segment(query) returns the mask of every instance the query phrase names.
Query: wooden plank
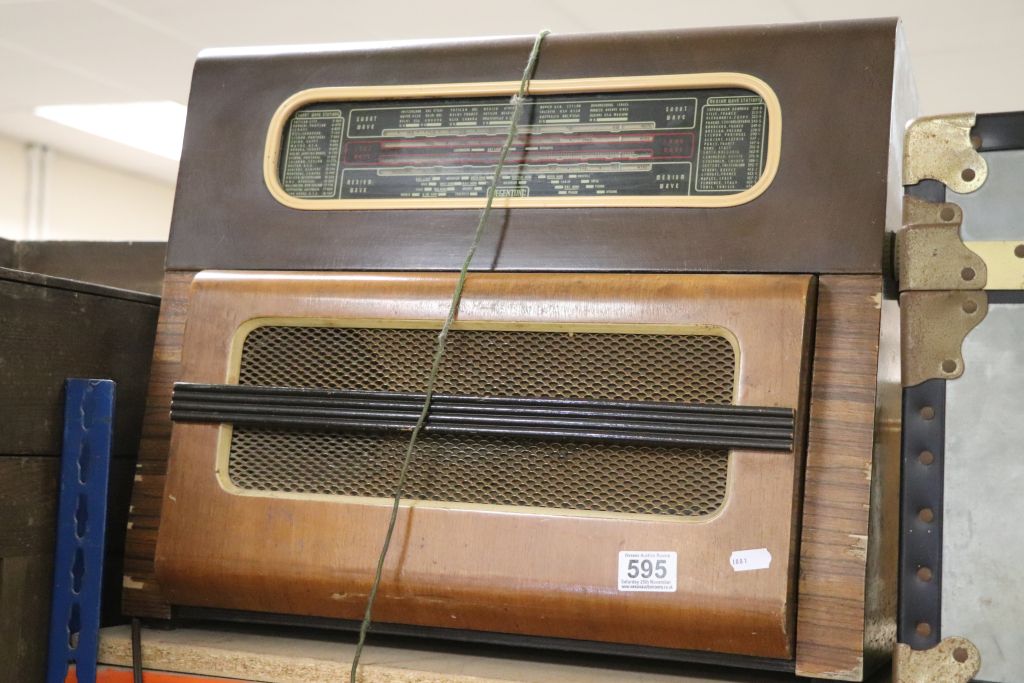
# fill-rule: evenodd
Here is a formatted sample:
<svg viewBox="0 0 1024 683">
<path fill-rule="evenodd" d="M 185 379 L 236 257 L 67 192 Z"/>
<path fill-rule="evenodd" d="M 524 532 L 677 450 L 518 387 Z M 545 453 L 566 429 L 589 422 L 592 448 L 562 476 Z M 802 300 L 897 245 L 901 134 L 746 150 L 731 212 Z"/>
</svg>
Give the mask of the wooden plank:
<svg viewBox="0 0 1024 683">
<path fill-rule="evenodd" d="M 41 554 L 54 552 L 60 457 L 49 457 L 0 457 L 0 557 Z M 105 550 L 108 565 L 119 562 L 125 546 L 124 535 L 128 510 L 129 495 L 134 467 L 129 459 L 119 459 L 111 463 L 108 491 L 108 511 Z"/>
<path fill-rule="evenodd" d="M 0 679 L 13 682 L 43 681 L 45 676 L 53 567 L 52 548 L 46 553 L 22 556 L 7 556 L 0 558 L 0 637 Z"/>
<path fill-rule="evenodd" d="M 53 575 L 52 558 L 54 550 L 59 484 L 59 457 L 9 457 L 0 457 L 0 617 L 0 662 L 9 663 L 18 672 L 28 672 L 22 677 L 1 680 L 35 681 L 43 678 L 40 667 L 44 666 Z M 114 460 L 111 464 L 108 494 L 108 523 L 106 532 L 102 614 L 103 623 L 117 623 L 120 614 L 118 599 L 124 548 L 124 531 L 133 467 L 132 461 L 126 458 Z"/>
<path fill-rule="evenodd" d="M 101 284 L 42 273 L 24 270 L 8 268 L 0 268 L 0 280 L 27 284 L 121 300 L 149 305 L 155 308 L 159 306 L 159 296 L 143 292 L 113 287 Z"/>
<path fill-rule="evenodd" d="M 5 370 L 0 402 L 0 454 L 21 455 L 54 455 L 60 452 L 63 417 L 63 383 L 68 376 L 106 378 L 116 380 L 118 397 L 113 448 L 115 456 L 134 456 L 142 420 L 145 379 L 148 375 L 157 308 L 153 296 L 141 301 L 103 295 L 103 288 L 93 286 L 86 291 L 71 290 L 77 283 L 35 277 L 30 281 L 13 276 L 0 278 L 0 354 Z"/>
<path fill-rule="evenodd" d="M 17 242 L 11 240 L 0 238 L 0 267 L 5 268 L 15 268 L 17 264 L 16 248 Z"/>
<path fill-rule="evenodd" d="M 225 683 L 231 681 L 246 683 L 259 683 L 251 681 L 247 682 L 236 678 L 230 679 L 226 678 L 154 671 L 145 671 L 144 676 L 144 683 Z M 96 683 L 133 683 L 133 672 L 129 669 L 121 667 L 114 667 L 100 666 L 97 671 Z M 65 678 L 65 683 L 78 683 L 76 670 L 72 667 Z"/>
<path fill-rule="evenodd" d="M 874 465 L 872 474 L 865 609 L 865 672 L 887 665 L 892 656 L 896 638 L 896 619 L 898 595 L 899 551 L 899 527 L 900 507 L 902 391 L 900 368 L 900 318 L 898 302 L 886 299 L 882 304 L 877 399 Z"/>
<path fill-rule="evenodd" d="M 58 457 L 0 457 L 0 557 L 23 556 L 52 553 L 54 548 L 54 535 L 59 484 L 58 480 L 60 463 Z"/>
<path fill-rule="evenodd" d="M 168 272 L 165 278 L 153 352 L 150 378 L 146 395 L 138 460 L 131 497 L 131 503 L 126 540 L 122 601 L 123 612 L 130 615 L 168 619 L 171 615 L 170 607 L 164 599 L 156 581 L 153 565 L 155 549 L 155 536 L 159 523 L 160 504 L 162 499 L 171 426 L 169 416 L 171 387 L 180 376 L 181 349 L 188 303 L 188 293 L 194 272 Z"/>
<path fill-rule="evenodd" d="M 135 291 L 159 294 L 164 271 L 165 242 L 107 242 L 85 241 L 47 241 L 21 241 L 14 243 L 16 265 L 12 266 L 20 269 Z"/>
<path fill-rule="evenodd" d="M 866 584 L 873 579 L 867 572 L 878 362 L 881 291 L 881 278 L 874 276 L 823 276 L 819 278 L 818 309 L 812 379 L 801 543 L 797 627 L 796 666 L 798 674 L 816 677 L 860 681 L 864 673 Z"/>
<path fill-rule="evenodd" d="M 403 641 L 371 641 L 363 655 L 359 671 L 359 683 L 623 683 L 797 683 L 791 674 L 745 671 L 707 666 L 614 659 L 568 653 L 532 653 L 528 650 L 452 644 L 430 647 L 403 647 Z M 285 628 L 243 628 L 232 629 L 182 628 L 171 631 L 143 629 L 141 640 L 146 683 L 151 683 L 150 669 L 201 676 L 222 676 L 254 683 L 347 683 L 354 647 L 352 635 L 333 633 L 312 634 Z M 101 633 L 99 658 L 104 665 L 129 667 L 131 663 L 130 629 L 125 626 L 104 629 Z"/>
</svg>

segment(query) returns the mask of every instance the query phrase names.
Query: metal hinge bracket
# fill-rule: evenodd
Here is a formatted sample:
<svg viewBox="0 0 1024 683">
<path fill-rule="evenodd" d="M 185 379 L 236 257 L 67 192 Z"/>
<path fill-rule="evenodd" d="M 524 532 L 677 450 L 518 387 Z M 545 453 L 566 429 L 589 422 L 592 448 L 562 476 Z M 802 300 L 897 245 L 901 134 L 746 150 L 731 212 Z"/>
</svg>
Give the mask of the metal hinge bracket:
<svg viewBox="0 0 1024 683">
<path fill-rule="evenodd" d="M 903 228 L 896 235 L 896 260 L 900 291 L 973 290 L 985 289 L 988 277 L 988 269 L 984 259 L 965 245 L 959 236 L 964 214 L 959 206 L 952 203 L 933 203 L 906 195 L 903 205 Z"/>
<path fill-rule="evenodd" d="M 913 650 L 909 645 L 898 643 L 893 656 L 893 683 L 968 683 L 980 670 L 981 658 L 977 647 L 967 639 L 959 637 L 950 637 L 942 640 L 938 645 L 926 650 Z"/>
<path fill-rule="evenodd" d="M 909 388 L 931 379 L 956 379 L 963 374 L 964 364 L 961 348 L 966 335 L 983 320 L 988 310 L 988 296 L 984 290 L 989 282 L 990 270 L 986 260 L 962 241 L 959 234 L 964 215 L 958 205 L 951 203 L 934 203 L 908 196 L 904 198 L 904 226 L 896 237 L 896 268 L 899 280 L 901 323 L 902 385 Z"/>
<path fill-rule="evenodd" d="M 988 170 L 986 161 L 976 150 L 971 139 L 970 132 L 975 123 L 975 114 L 970 113 L 921 117 L 910 123 L 904 136 L 903 185 L 912 185 L 928 178 L 941 182 L 954 191 L 961 194 L 973 192 L 982 186 L 987 178 Z"/>
<path fill-rule="evenodd" d="M 900 295 L 902 382 L 903 387 L 915 386 L 929 379 L 956 379 L 963 374 L 964 364 L 961 348 L 966 335 L 983 320 L 988 310 L 988 300 L 985 291 L 933 291 L 905 292 Z"/>
</svg>

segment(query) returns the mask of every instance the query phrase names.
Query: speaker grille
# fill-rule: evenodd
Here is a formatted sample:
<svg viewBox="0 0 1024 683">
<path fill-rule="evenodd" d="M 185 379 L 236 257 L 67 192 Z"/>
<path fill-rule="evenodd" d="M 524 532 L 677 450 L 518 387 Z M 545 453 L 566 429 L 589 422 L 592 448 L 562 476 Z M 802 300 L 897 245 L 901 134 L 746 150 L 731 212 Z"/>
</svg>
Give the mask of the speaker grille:
<svg viewBox="0 0 1024 683">
<path fill-rule="evenodd" d="M 404 497 L 418 500 L 688 516 L 712 513 L 725 501 L 728 452 L 716 450 L 537 441 L 481 436 L 424 435 L 420 437 Z M 450 335 L 446 355 L 436 389 L 440 393 L 571 398 L 729 403 L 733 397 L 735 358 L 730 341 L 718 335 L 691 335 L 454 330 Z M 422 391 L 426 384 L 438 331 L 417 329 L 266 326 L 251 330 L 243 345 L 239 384 L 389 391 Z M 280 430 L 235 427 L 229 451 L 229 478 L 238 487 L 251 490 L 381 497 L 392 497 L 408 435 Z"/>
</svg>

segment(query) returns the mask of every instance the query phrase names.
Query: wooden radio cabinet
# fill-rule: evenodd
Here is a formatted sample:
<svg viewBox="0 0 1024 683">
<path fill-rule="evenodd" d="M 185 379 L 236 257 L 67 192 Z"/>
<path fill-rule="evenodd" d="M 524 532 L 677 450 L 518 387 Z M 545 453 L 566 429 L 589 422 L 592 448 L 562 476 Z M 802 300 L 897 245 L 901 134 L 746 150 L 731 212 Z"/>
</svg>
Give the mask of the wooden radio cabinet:
<svg viewBox="0 0 1024 683">
<path fill-rule="evenodd" d="M 484 240 L 471 267 L 438 381 L 438 399 L 416 452 L 377 602 L 374 631 L 736 664 L 858 681 L 889 654 L 894 639 L 899 416 L 898 319 L 883 283 L 889 230 L 900 225 L 900 136 L 913 105 L 898 21 L 546 37 Z M 179 615 L 352 627 L 363 614 L 414 409 L 496 161 L 528 42 L 525 38 L 294 50 L 212 51 L 200 55 L 193 82 L 126 560 L 124 605 L 131 614 L 164 619 Z"/>
</svg>

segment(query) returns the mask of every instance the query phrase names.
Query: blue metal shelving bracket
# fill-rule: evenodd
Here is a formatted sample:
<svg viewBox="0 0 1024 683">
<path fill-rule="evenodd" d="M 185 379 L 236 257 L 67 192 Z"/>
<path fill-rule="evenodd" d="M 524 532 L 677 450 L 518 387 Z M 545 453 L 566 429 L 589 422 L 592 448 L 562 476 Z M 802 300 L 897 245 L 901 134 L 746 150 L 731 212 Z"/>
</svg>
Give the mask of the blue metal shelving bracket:
<svg viewBox="0 0 1024 683">
<path fill-rule="evenodd" d="M 109 380 L 71 378 L 66 380 L 66 391 L 58 516 L 46 683 L 63 683 L 70 665 L 75 664 L 78 683 L 95 683 L 96 678 L 103 558 L 115 393 L 115 383 Z"/>
</svg>

